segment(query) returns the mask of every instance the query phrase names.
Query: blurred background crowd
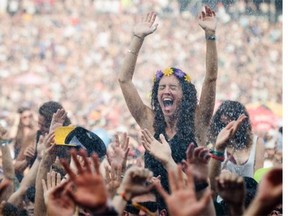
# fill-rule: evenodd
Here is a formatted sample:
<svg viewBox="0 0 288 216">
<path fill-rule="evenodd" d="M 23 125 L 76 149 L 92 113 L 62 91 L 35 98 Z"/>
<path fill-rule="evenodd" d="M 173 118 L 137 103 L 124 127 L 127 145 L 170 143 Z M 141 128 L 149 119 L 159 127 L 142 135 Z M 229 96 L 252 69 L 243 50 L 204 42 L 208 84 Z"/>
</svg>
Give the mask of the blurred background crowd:
<svg viewBox="0 0 288 216">
<path fill-rule="evenodd" d="M 250 113 L 254 129 L 265 140 L 266 150 L 266 167 L 278 163 L 282 163 L 282 23 L 282 1 L 275 0 L 227 1 L 207 0 L 90 0 L 2 0 L 0 4 L 0 102 L 1 106 L 0 123 L 7 128 L 13 124 L 17 110 L 21 107 L 30 107 L 33 112 L 37 112 L 39 105 L 48 100 L 60 101 L 67 111 L 74 123 L 84 126 L 98 134 L 108 144 L 114 133 L 128 131 L 135 149 L 130 152 L 136 156 L 144 151 L 143 147 L 138 143 L 139 129 L 127 108 L 118 84 L 117 76 L 129 43 L 134 19 L 152 10 L 157 11 L 160 29 L 146 40 L 138 60 L 135 76 L 135 84 L 149 106 L 152 78 L 156 70 L 172 66 L 178 67 L 190 75 L 200 95 L 205 71 L 205 39 L 202 31 L 197 22 L 197 14 L 203 5 L 207 4 L 215 10 L 218 18 L 217 41 L 219 64 L 217 86 L 217 101 L 215 110 L 224 99 L 237 100 L 246 105 Z"/>
</svg>

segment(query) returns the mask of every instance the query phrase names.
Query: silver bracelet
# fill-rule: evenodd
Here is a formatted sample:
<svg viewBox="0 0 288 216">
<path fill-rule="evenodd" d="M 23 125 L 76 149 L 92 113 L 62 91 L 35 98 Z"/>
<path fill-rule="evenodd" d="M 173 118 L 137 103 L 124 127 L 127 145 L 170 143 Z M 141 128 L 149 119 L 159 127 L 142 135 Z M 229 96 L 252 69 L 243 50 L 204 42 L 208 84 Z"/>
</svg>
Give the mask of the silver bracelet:
<svg viewBox="0 0 288 216">
<path fill-rule="evenodd" d="M 128 49 L 128 53 L 130 53 L 134 55 L 137 55 L 137 52 L 130 49 Z"/>
</svg>

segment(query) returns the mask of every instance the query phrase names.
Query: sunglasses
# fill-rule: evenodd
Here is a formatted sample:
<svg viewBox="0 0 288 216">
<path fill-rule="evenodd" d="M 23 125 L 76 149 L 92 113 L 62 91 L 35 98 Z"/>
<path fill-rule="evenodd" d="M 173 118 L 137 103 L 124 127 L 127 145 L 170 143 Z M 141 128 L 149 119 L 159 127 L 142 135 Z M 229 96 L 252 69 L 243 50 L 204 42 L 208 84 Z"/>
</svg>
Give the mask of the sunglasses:
<svg viewBox="0 0 288 216">
<path fill-rule="evenodd" d="M 145 212 L 149 215 L 155 215 L 155 213 L 158 209 L 158 207 L 157 202 L 150 201 L 148 202 L 142 202 L 136 203 L 134 202 L 130 204 L 130 203 L 126 205 L 125 211 L 132 214 L 138 215 L 140 211 L 141 210 Z"/>
</svg>

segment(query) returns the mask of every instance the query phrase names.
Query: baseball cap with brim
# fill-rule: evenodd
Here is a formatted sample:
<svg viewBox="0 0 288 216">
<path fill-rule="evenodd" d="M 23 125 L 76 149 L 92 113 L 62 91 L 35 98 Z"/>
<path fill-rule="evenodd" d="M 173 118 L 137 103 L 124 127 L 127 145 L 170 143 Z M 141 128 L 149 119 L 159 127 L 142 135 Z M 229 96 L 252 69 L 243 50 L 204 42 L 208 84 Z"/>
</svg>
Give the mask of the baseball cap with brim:
<svg viewBox="0 0 288 216">
<path fill-rule="evenodd" d="M 91 152 L 96 152 L 99 157 L 103 157 L 106 153 L 106 147 L 104 143 L 101 138 L 94 133 L 82 127 L 78 126 L 62 126 L 64 127 L 60 127 L 55 130 L 55 144 L 61 146 L 73 147 L 78 148 L 82 148 L 86 150 L 89 155 L 93 153 Z"/>
</svg>

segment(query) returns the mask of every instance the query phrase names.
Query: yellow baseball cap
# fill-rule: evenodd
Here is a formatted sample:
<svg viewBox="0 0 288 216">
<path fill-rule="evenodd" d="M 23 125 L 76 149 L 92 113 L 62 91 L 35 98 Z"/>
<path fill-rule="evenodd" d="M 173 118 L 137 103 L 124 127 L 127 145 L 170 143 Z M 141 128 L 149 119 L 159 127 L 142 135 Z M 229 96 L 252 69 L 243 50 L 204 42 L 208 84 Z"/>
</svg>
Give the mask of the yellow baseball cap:
<svg viewBox="0 0 288 216">
<path fill-rule="evenodd" d="M 58 145 L 63 145 L 76 146 L 76 144 L 70 143 L 65 142 L 65 141 L 68 136 L 76 127 L 77 126 L 61 126 L 63 127 L 59 127 L 55 129 L 55 144 Z"/>
<path fill-rule="evenodd" d="M 55 144 L 61 146 L 81 148 L 85 149 L 89 155 L 93 152 L 97 153 L 99 157 L 101 157 L 105 156 L 106 152 L 106 148 L 105 144 L 101 138 L 94 133 L 82 127 L 78 126 L 63 126 L 56 129 L 55 130 Z"/>
</svg>

